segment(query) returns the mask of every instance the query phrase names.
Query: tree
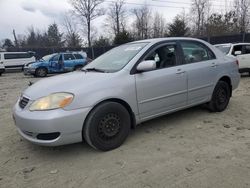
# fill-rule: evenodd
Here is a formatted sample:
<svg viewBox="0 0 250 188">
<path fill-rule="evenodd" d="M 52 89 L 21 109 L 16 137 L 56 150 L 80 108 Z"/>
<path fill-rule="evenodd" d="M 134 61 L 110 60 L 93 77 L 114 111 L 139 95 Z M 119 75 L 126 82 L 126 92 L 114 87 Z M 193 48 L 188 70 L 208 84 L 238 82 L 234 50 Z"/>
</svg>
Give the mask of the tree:
<svg viewBox="0 0 250 188">
<path fill-rule="evenodd" d="M 100 36 L 99 39 L 95 40 L 93 43 L 93 47 L 105 47 L 110 46 L 110 43 L 109 39 L 102 36 Z"/>
<path fill-rule="evenodd" d="M 37 39 L 37 35 L 35 31 L 33 26 L 32 26 L 28 28 L 28 33 L 27 38 L 25 44 L 25 46 L 35 48 L 33 47 L 37 47 L 39 45 L 39 41 Z"/>
<path fill-rule="evenodd" d="M 146 4 L 138 8 L 133 9 L 132 12 L 133 13 L 135 17 L 134 26 L 135 38 L 138 39 L 145 39 L 149 38 L 150 34 L 150 31 L 151 11 L 147 5 Z"/>
<path fill-rule="evenodd" d="M 168 30 L 169 30 L 168 35 L 168 36 L 172 37 L 176 37 L 187 36 L 189 33 L 189 29 L 185 21 L 184 17 L 182 17 L 179 15 L 177 15 L 174 19 L 173 23 L 170 24 Z"/>
<path fill-rule="evenodd" d="M 80 36 L 77 32 L 76 23 L 72 20 L 70 16 L 66 15 L 65 14 L 64 20 L 64 24 L 63 24 L 66 30 L 65 40 L 66 42 L 66 46 L 72 48 L 78 48 L 82 47 L 82 40 Z"/>
<path fill-rule="evenodd" d="M 54 24 L 49 25 L 47 33 L 48 41 L 48 47 L 62 47 L 64 42 L 63 43 L 62 38 L 63 34 L 59 32 L 58 27 L 56 23 L 52 23 Z"/>
<path fill-rule="evenodd" d="M 116 35 L 113 42 L 115 46 L 116 45 L 119 45 L 130 42 L 132 41 L 132 37 L 131 37 L 130 33 L 124 30 L 123 31 Z"/>
<path fill-rule="evenodd" d="M 164 36 L 166 32 L 166 21 L 163 17 L 162 15 L 157 12 L 154 15 L 153 21 L 154 19 L 153 26 L 153 38 L 155 38 L 164 37 Z"/>
<path fill-rule="evenodd" d="M 108 16 L 108 21 L 110 26 L 112 30 L 114 35 L 116 35 L 118 34 L 125 29 L 125 19 L 126 11 L 124 7 L 125 3 L 125 1 L 123 0 L 118 0 L 114 2 L 113 1 L 111 5 L 110 3 L 109 9 L 107 14 Z"/>
<path fill-rule="evenodd" d="M 234 0 L 234 7 L 236 15 L 238 19 L 238 23 L 237 24 L 241 33 L 246 33 L 248 29 L 249 25 L 249 15 L 250 1 L 248 0 Z"/>
<path fill-rule="evenodd" d="M 91 22 L 98 17 L 104 14 L 104 13 L 103 9 L 98 8 L 101 3 L 103 3 L 104 0 L 70 0 L 71 3 L 73 7 L 74 11 L 73 13 L 81 19 L 86 26 L 87 24 L 87 30 L 88 46 L 91 47 Z"/>
<path fill-rule="evenodd" d="M 9 39 L 8 38 L 4 39 L 4 41 L 2 47 L 6 49 L 6 48 L 10 48 L 14 47 L 14 45 L 12 41 Z"/>
<path fill-rule="evenodd" d="M 237 23 L 237 18 L 234 11 L 231 11 L 227 13 L 223 15 L 224 14 L 215 13 L 210 16 L 206 25 L 209 36 L 216 36 L 220 35 L 233 34 L 238 32 Z"/>
<path fill-rule="evenodd" d="M 194 21 L 194 31 L 196 35 L 201 36 L 205 35 L 206 31 L 205 26 L 207 20 L 209 16 L 209 12 L 211 5 L 209 1 L 210 0 L 192 0 L 191 15 L 193 17 Z"/>
</svg>

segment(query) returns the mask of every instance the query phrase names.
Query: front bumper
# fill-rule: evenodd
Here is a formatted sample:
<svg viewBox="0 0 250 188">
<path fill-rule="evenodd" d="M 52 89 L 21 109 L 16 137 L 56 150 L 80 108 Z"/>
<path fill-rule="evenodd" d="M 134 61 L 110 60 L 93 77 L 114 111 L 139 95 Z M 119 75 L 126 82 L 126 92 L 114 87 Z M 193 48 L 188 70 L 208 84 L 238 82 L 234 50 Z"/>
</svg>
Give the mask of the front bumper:
<svg viewBox="0 0 250 188">
<path fill-rule="evenodd" d="M 87 115 L 91 108 L 85 108 L 73 110 L 68 111 L 61 109 L 46 111 L 36 111 L 30 112 L 27 108 L 21 109 L 19 106 L 18 101 L 13 110 L 13 117 L 16 125 L 21 136 L 27 140 L 31 142 L 39 145 L 50 146 L 56 146 L 74 143 L 81 142 L 82 140 L 82 129 L 84 121 Z M 59 133 L 56 138 L 48 139 L 40 139 L 39 135 L 53 134 L 54 133 Z"/>
<path fill-rule="evenodd" d="M 35 74 L 35 70 L 37 69 L 34 68 L 24 67 L 24 71 L 23 69 L 24 73 L 24 75 L 34 75 Z"/>
</svg>

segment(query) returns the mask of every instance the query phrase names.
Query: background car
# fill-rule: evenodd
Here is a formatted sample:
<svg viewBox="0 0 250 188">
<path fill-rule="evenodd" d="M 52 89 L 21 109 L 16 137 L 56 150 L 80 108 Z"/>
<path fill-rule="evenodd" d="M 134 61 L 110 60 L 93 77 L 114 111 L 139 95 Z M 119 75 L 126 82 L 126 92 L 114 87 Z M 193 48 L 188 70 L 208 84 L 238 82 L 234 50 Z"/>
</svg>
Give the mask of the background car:
<svg viewBox="0 0 250 188">
<path fill-rule="evenodd" d="M 32 62 L 36 61 L 35 60 L 34 52 L 0 52 L 0 63 L 1 63 L 6 67 L 4 68 L 9 69 L 22 70 L 25 64 Z"/>
<path fill-rule="evenodd" d="M 31 74 L 37 77 L 44 77 L 48 75 L 46 74 L 63 73 L 73 71 L 79 69 L 81 69 L 87 62 L 82 53 L 71 52 L 68 52 L 64 53 L 57 53 L 45 56 L 41 59 L 38 61 L 31 63 L 26 64 L 24 67 L 24 74 L 27 75 Z"/>
<path fill-rule="evenodd" d="M 129 134 L 131 128 L 142 122 L 176 111 L 205 103 L 211 112 L 221 112 L 225 110 L 229 103 L 233 90 L 237 88 L 240 80 L 240 75 L 238 71 L 238 66 L 235 59 L 225 56 L 213 46 L 201 40 L 189 38 L 164 38 L 162 39 L 152 39 L 134 42 L 122 45 L 107 52 L 86 66 L 80 71 L 43 79 L 37 82 L 25 90 L 15 105 L 13 111 L 13 117 L 19 132 L 26 139 L 37 144 L 51 146 L 55 146 L 85 141 L 94 148 L 106 151 L 119 147 L 125 140 Z"/>
<path fill-rule="evenodd" d="M 0 77 L 2 74 L 3 73 L 5 72 L 5 68 L 3 64 L 4 63 L 0 63 Z"/>
<path fill-rule="evenodd" d="M 236 43 L 232 44 L 231 43 L 227 44 L 219 44 L 214 46 L 216 47 L 220 50 L 226 55 L 236 57 L 239 63 L 239 69 L 240 73 L 247 72 L 248 72 L 250 76 L 250 43 Z"/>
</svg>

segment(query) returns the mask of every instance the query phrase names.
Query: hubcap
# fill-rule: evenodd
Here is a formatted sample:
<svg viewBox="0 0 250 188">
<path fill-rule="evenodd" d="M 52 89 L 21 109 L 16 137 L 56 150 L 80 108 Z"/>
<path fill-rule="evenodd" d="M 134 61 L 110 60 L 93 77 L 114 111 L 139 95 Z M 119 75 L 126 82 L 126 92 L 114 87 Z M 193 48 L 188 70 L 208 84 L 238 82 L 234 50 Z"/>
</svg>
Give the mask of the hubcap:
<svg viewBox="0 0 250 188">
<path fill-rule="evenodd" d="M 109 140 L 117 136 L 119 132 L 121 127 L 121 123 L 120 118 L 117 114 L 111 113 L 107 114 L 101 119 L 101 120 L 98 126 L 98 132 L 100 137 L 105 140 Z"/>
<path fill-rule="evenodd" d="M 46 73 L 47 72 L 43 69 L 39 69 L 38 72 L 38 73 L 40 76 L 44 76 Z"/>
<path fill-rule="evenodd" d="M 220 104 L 224 104 L 225 103 L 227 99 L 227 95 L 225 90 L 222 88 L 220 88 L 218 92 L 218 103 Z"/>
</svg>

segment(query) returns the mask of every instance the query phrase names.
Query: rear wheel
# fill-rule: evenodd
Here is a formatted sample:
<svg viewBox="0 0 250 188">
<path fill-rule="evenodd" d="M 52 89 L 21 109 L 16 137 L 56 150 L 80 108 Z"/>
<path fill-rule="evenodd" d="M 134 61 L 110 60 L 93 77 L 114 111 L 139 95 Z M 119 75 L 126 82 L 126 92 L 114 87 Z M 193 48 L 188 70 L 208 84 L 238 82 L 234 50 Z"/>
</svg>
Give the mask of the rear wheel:
<svg viewBox="0 0 250 188">
<path fill-rule="evenodd" d="M 227 107 L 230 100 L 231 94 L 230 87 L 228 83 L 223 81 L 219 81 L 215 87 L 212 97 L 212 100 L 209 102 L 208 107 L 212 112 L 220 112 L 224 111 Z"/>
<path fill-rule="evenodd" d="M 84 66 L 78 65 L 74 67 L 74 70 L 81 70 L 83 67 Z"/>
<path fill-rule="evenodd" d="M 35 76 L 38 77 L 46 77 L 47 75 L 47 69 L 42 67 L 43 68 L 37 68 L 35 72 Z"/>
<path fill-rule="evenodd" d="M 120 146 L 124 142 L 128 135 L 130 130 L 131 125 L 130 116 L 126 108 L 120 104 L 115 102 L 105 102 L 96 107 L 90 114 L 87 119 L 84 126 L 83 131 L 83 136 L 88 144 L 94 148 L 104 151 L 108 151 L 116 148 Z"/>
</svg>

